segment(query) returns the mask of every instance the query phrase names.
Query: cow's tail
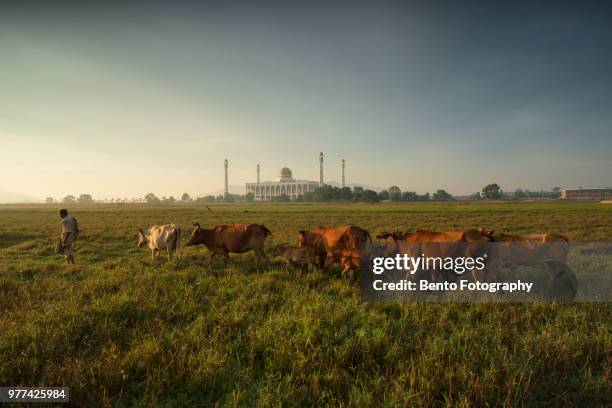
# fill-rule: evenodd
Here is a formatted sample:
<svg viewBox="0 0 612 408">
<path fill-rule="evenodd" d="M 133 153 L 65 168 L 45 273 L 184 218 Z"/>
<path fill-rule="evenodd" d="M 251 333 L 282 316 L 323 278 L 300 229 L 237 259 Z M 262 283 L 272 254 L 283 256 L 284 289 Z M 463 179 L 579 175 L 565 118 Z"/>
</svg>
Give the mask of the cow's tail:
<svg viewBox="0 0 612 408">
<path fill-rule="evenodd" d="M 272 235 L 272 233 L 265 225 L 261 224 L 260 226 L 264 231 L 266 238 L 268 235 Z"/>
<path fill-rule="evenodd" d="M 182 232 L 181 228 L 177 225 L 174 227 L 176 228 L 175 247 L 176 254 L 177 260 L 181 260 L 182 259 L 182 255 L 181 238 Z"/>
</svg>

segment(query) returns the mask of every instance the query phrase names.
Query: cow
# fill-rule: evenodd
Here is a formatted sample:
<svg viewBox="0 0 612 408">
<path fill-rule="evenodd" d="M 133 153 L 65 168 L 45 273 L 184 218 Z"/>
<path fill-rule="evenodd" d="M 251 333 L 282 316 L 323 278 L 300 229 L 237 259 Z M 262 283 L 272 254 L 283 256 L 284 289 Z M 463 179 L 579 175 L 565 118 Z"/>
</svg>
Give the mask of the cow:
<svg viewBox="0 0 612 408">
<path fill-rule="evenodd" d="M 553 285 L 560 282 L 567 285 L 570 298 L 574 298 L 577 291 L 577 280 L 575 274 L 567 265 L 567 258 L 569 250 L 569 239 L 561 234 L 550 233 L 532 234 L 522 236 L 503 234 L 496 235 L 494 239 L 496 244 L 493 259 L 494 265 L 502 267 L 508 267 L 512 270 L 520 266 L 533 267 L 545 264 L 549 268 L 550 274 L 549 284 Z"/>
<path fill-rule="evenodd" d="M 307 247 L 291 247 L 280 245 L 271 251 L 272 256 L 279 256 L 283 258 L 286 262 L 287 266 L 295 264 L 306 264 L 311 272 L 316 266 L 316 254 L 313 248 Z"/>
<path fill-rule="evenodd" d="M 166 224 L 164 225 L 155 225 L 145 229 L 139 228 L 137 236 L 138 238 L 138 247 L 141 247 L 146 244 L 151 249 L 153 262 L 157 262 L 162 250 L 166 250 L 169 262 L 173 257 L 175 250 L 177 262 L 182 258 L 181 241 L 181 230 L 179 226 L 175 224 Z"/>
<path fill-rule="evenodd" d="M 258 261 L 262 261 L 269 263 L 264 252 L 264 243 L 267 236 L 271 235 L 271 231 L 263 225 L 257 224 L 240 224 L 218 225 L 210 229 L 202 228 L 199 223 L 194 223 L 195 228 L 193 229 L 192 234 L 186 245 L 191 246 L 204 244 L 211 254 L 210 259 L 211 265 L 215 255 L 222 255 L 226 266 L 229 259 L 229 253 L 244 253 L 251 250 L 255 251 Z"/>
<path fill-rule="evenodd" d="M 406 233 L 396 236 L 396 241 L 398 244 L 398 252 L 406 254 L 412 257 L 418 257 L 423 256 L 427 258 L 449 258 L 469 257 L 473 258 L 482 257 L 487 257 L 488 244 L 494 241 L 494 232 L 481 228 L 480 230 L 472 229 L 464 231 L 454 231 L 440 232 L 425 230 L 418 230 L 413 233 Z M 433 282 L 437 281 L 439 272 L 438 269 L 434 268 L 430 270 Z M 477 280 L 476 271 L 473 269 L 470 271 L 475 282 Z"/>
<path fill-rule="evenodd" d="M 380 243 L 384 244 L 388 244 L 393 243 L 397 240 L 397 233 L 393 233 L 385 231 L 377 235 L 376 236 Z"/>
<path fill-rule="evenodd" d="M 347 226 L 343 227 L 330 227 L 332 228 L 319 227 L 312 231 L 307 231 L 303 230 L 299 231 L 298 242 L 298 247 L 309 247 L 314 250 L 319 260 L 319 266 L 324 269 L 327 258 L 331 263 L 339 262 L 344 266 L 343 270 L 343 274 L 348 273 L 350 269 L 355 269 L 355 264 L 354 259 L 361 255 L 361 252 L 368 242 L 372 242 L 369 232 L 357 226 Z M 360 252 L 350 252 L 356 250 Z"/>
<path fill-rule="evenodd" d="M 547 263 L 567 263 L 567 255 L 569 251 L 569 240 L 565 236 L 558 234 L 531 234 L 522 236 L 503 234 L 495 235 L 494 240 L 497 244 L 496 261 L 505 266 L 532 266 Z"/>
<path fill-rule="evenodd" d="M 410 234 L 409 232 L 403 233 L 398 230 L 394 232 L 383 232 L 375 236 L 378 240 L 378 249 L 377 253 L 383 256 L 393 256 L 398 253 L 398 242 L 406 238 Z"/>
</svg>

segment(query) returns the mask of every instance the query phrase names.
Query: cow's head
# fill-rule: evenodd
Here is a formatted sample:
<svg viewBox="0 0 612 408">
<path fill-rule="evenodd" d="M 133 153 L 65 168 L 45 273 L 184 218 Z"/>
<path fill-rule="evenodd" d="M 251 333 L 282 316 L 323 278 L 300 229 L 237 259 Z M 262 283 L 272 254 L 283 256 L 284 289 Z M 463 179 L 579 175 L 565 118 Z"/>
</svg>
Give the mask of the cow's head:
<svg viewBox="0 0 612 408">
<path fill-rule="evenodd" d="M 488 242 L 491 242 L 495 240 L 494 233 L 496 232 L 493 230 L 488 230 L 483 226 L 481 226 L 479 230 L 481 234 L 487 238 L 488 238 Z"/>
<path fill-rule="evenodd" d="M 141 247 L 147 243 L 147 239 L 145 234 L 141 227 L 140 229 L 139 227 L 137 236 L 138 240 L 138 247 Z"/>
<path fill-rule="evenodd" d="M 487 230 L 483 227 L 477 230 L 475 229 L 468 230 L 464 232 L 464 237 L 466 241 L 471 244 L 483 243 L 487 243 L 494 242 L 495 238 L 494 237 L 494 231 Z"/>
<path fill-rule="evenodd" d="M 376 238 L 384 243 L 395 241 L 396 235 L 395 233 L 385 232 L 379 233 L 381 234 L 376 235 Z"/>
<path fill-rule="evenodd" d="M 199 223 L 193 223 L 194 227 L 195 227 L 192 232 L 190 239 L 187 241 L 185 245 L 188 246 L 199 245 L 204 243 L 205 233 L 205 229 L 201 227 Z"/>
<path fill-rule="evenodd" d="M 298 231 L 298 236 L 297 238 L 299 248 L 307 245 L 307 237 L 309 233 L 310 232 L 305 230 L 302 230 Z"/>
</svg>

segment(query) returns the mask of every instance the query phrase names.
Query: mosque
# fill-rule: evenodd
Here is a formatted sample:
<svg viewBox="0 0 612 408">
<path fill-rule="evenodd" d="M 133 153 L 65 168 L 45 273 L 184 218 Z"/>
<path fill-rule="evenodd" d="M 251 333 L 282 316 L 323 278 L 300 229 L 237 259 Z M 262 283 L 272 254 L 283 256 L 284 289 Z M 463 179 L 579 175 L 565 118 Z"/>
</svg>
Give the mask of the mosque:
<svg viewBox="0 0 612 408">
<path fill-rule="evenodd" d="M 294 199 L 308 192 L 313 192 L 318 188 L 324 184 L 323 173 L 323 168 L 324 156 L 322 151 L 319 156 L 319 165 L 320 174 L 319 181 L 317 181 L 295 179 L 292 172 L 288 167 L 284 167 L 279 170 L 278 177 L 272 181 L 260 181 L 260 164 L 257 165 L 257 178 L 255 183 L 246 183 L 246 193 L 253 193 L 255 201 L 269 201 L 278 196 L 286 195 L 292 199 Z M 342 158 L 341 177 L 341 186 L 345 187 L 345 162 Z M 228 192 L 228 164 L 226 159 L 225 164 L 225 191 Z"/>
</svg>

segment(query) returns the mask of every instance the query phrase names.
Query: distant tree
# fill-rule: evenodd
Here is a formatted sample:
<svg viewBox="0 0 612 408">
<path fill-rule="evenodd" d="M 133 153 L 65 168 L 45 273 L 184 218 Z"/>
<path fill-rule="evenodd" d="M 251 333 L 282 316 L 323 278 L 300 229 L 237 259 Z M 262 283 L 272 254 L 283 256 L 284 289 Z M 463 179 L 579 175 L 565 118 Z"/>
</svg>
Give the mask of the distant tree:
<svg viewBox="0 0 612 408">
<path fill-rule="evenodd" d="M 442 201 L 447 201 L 452 200 L 455 198 L 450 194 L 442 189 L 438 189 L 433 195 L 433 199 L 435 200 Z"/>
<path fill-rule="evenodd" d="M 478 192 L 471 194 L 469 198 L 472 200 L 481 200 L 482 198 L 482 194 L 481 192 Z"/>
<path fill-rule="evenodd" d="M 402 200 L 405 201 L 419 201 L 419 195 L 415 192 L 409 191 L 405 191 L 402 195 Z"/>
<path fill-rule="evenodd" d="M 495 183 L 485 186 L 482 190 L 482 194 L 485 199 L 495 200 L 496 199 L 501 199 L 503 193 L 499 185 Z"/>
<path fill-rule="evenodd" d="M 172 203 L 176 202 L 176 199 L 172 196 L 168 197 L 162 197 L 162 202 L 167 203 Z"/>
<path fill-rule="evenodd" d="M 150 204 L 159 203 L 160 201 L 160 200 L 156 195 L 152 193 L 147 193 L 144 198 L 146 202 Z"/>
<path fill-rule="evenodd" d="M 364 188 L 363 187 L 355 186 L 353 189 L 353 200 L 356 201 L 361 201 L 364 192 Z"/>
<path fill-rule="evenodd" d="M 524 191 L 520 188 L 517 188 L 513 194 L 513 197 L 517 199 L 521 199 L 527 197 L 527 195 L 525 191 Z"/>
<path fill-rule="evenodd" d="M 345 188 L 340 188 L 338 191 L 338 199 L 341 201 L 351 201 L 353 198 L 353 194 L 350 188 L 348 187 L 343 187 Z"/>
<path fill-rule="evenodd" d="M 248 202 L 253 202 L 255 198 L 254 193 L 250 192 L 245 195 L 245 201 Z"/>
<path fill-rule="evenodd" d="M 224 195 L 222 201 L 228 203 L 232 203 L 236 202 L 237 198 L 236 195 L 228 193 L 229 194 Z"/>
<path fill-rule="evenodd" d="M 390 199 L 389 194 L 387 190 L 384 190 L 379 193 L 380 200 L 388 200 Z"/>
<path fill-rule="evenodd" d="M 45 201 L 47 204 L 51 204 L 55 202 L 54 198 L 52 197 L 46 197 Z"/>
<path fill-rule="evenodd" d="M 217 195 L 215 200 L 217 201 L 215 202 L 220 202 L 218 203 L 224 202 L 225 197 L 223 196 L 225 195 L 219 194 L 221 195 Z"/>
<path fill-rule="evenodd" d="M 67 204 L 71 204 L 76 203 L 76 197 L 72 195 L 67 195 L 67 196 L 63 198 L 62 202 Z"/>
<path fill-rule="evenodd" d="M 289 196 L 287 194 L 283 193 L 282 194 L 278 196 L 272 197 L 272 202 L 290 202 L 291 200 Z"/>
<path fill-rule="evenodd" d="M 307 192 L 297 197 L 296 200 L 298 202 L 310 202 L 315 201 L 314 198 L 314 192 Z"/>
<path fill-rule="evenodd" d="M 186 202 L 192 201 L 192 200 L 191 196 L 187 193 L 186 192 L 182 194 L 181 201 Z"/>
<path fill-rule="evenodd" d="M 373 203 L 380 202 L 380 197 L 377 192 L 369 189 L 365 189 L 362 196 L 362 201 L 367 202 Z"/>
<path fill-rule="evenodd" d="M 81 204 L 87 203 L 91 203 L 94 201 L 92 196 L 89 194 L 81 194 L 78 199 L 78 202 Z"/>
<path fill-rule="evenodd" d="M 316 189 L 314 193 L 315 201 L 334 201 L 338 200 L 339 194 L 339 187 L 335 187 L 326 184 Z"/>
<path fill-rule="evenodd" d="M 409 192 L 404 192 L 402 195 L 402 200 L 405 201 L 427 201 L 431 198 L 429 193 L 426 193 L 422 195 L 420 195 L 415 192 L 407 191 Z M 451 198 L 449 199 L 452 199 L 452 195 Z"/>
<path fill-rule="evenodd" d="M 401 201 L 402 197 L 402 193 L 400 188 L 398 186 L 392 185 L 394 186 L 389 187 L 387 191 L 388 191 L 389 197 L 392 201 Z"/>
</svg>

